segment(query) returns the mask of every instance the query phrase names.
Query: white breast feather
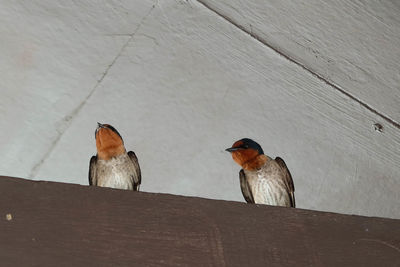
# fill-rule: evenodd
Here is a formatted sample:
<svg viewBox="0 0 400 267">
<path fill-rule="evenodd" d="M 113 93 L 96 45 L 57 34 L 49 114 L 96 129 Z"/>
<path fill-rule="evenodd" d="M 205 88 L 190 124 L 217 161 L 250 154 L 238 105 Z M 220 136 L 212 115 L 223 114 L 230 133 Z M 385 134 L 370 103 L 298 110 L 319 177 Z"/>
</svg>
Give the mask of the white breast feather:
<svg viewBox="0 0 400 267">
<path fill-rule="evenodd" d="M 286 195 L 285 186 L 281 180 L 268 178 L 258 177 L 258 179 L 253 180 L 251 184 L 251 188 L 253 193 L 255 204 L 263 204 L 281 206 L 287 206 L 289 203 Z"/>
</svg>

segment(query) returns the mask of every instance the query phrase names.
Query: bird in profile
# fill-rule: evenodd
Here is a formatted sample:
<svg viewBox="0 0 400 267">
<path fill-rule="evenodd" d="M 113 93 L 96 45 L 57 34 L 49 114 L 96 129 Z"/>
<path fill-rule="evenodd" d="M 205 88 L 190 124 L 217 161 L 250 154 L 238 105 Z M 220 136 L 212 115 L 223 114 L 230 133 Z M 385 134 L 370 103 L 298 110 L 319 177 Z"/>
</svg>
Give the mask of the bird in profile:
<svg viewBox="0 0 400 267">
<path fill-rule="evenodd" d="M 231 147 L 225 150 L 230 152 L 234 161 L 239 164 L 242 168 L 239 173 L 240 183 L 242 193 L 247 203 L 263 204 L 279 206 L 295 207 L 294 186 L 291 175 L 283 159 L 279 157 L 273 159 L 265 155 L 260 145 L 251 139 L 245 138 L 237 141 Z"/>
<path fill-rule="evenodd" d="M 138 191 L 141 183 L 141 173 L 137 157 L 133 151 L 126 151 L 122 137 L 114 127 L 108 124 L 104 124 L 98 123 L 95 133 L 95 137 L 97 150 L 97 155 L 92 157 L 90 161 L 89 172 L 89 185 L 94 186 L 106 187 Z"/>
</svg>

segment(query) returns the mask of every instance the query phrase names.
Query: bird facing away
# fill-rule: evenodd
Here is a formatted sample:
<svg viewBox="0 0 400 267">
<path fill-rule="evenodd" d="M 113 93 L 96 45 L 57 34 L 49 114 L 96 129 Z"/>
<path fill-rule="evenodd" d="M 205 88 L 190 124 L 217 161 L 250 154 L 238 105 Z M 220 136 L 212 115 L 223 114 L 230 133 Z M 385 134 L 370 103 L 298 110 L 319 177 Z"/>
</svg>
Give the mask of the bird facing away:
<svg viewBox="0 0 400 267">
<path fill-rule="evenodd" d="M 263 204 L 279 206 L 295 207 L 294 186 L 291 175 L 284 161 L 279 157 L 273 159 L 265 155 L 260 145 L 251 139 L 245 138 L 235 142 L 231 148 L 226 149 L 226 151 L 230 152 L 234 161 L 239 164 L 242 168 L 239 173 L 241 189 L 243 195 L 247 203 Z"/>
<path fill-rule="evenodd" d="M 89 185 L 94 186 L 106 187 L 139 191 L 139 187 L 141 183 L 141 173 L 137 157 L 133 151 L 126 152 L 123 140 L 121 136 L 115 128 L 108 124 L 104 124 L 98 123 L 98 126 L 95 132 L 96 145 L 97 149 L 97 155 L 92 157 L 90 161 L 89 172 Z"/>
</svg>

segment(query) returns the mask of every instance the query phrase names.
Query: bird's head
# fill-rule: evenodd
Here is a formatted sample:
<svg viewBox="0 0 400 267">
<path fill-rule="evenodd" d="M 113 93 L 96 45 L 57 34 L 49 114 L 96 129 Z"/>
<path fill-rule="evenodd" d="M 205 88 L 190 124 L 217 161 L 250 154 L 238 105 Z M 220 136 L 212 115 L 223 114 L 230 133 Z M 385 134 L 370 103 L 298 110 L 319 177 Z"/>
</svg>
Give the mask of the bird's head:
<svg viewBox="0 0 400 267">
<path fill-rule="evenodd" d="M 108 124 L 104 124 L 98 123 L 98 127 L 96 128 L 95 135 L 98 158 L 107 160 L 111 158 L 122 154 L 126 152 L 123 141 L 122 137 L 114 127 Z"/>
<path fill-rule="evenodd" d="M 240 165 L 243 169 L 252 170 L 256 169 L 262 166 L 266 162 L 267 158 L 264 154 L 263 150 L 260 145 L 251 139 L 247 138 L 242 139 L 237 141 L 231 147 L 226 149 L 226 151 L 230 152 L 234 161 Z"/>
</svg>

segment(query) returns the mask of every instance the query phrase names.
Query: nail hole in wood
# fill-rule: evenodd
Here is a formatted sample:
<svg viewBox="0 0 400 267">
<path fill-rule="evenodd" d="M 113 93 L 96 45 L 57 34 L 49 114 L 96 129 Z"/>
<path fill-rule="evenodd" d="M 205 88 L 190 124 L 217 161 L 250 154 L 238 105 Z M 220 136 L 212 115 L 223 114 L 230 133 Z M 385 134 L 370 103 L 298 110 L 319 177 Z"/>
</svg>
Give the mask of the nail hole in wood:
<svg viewBox="0 0 400 267">
<path fill-rule="evenodd" d="M 383 132 L 383 126 L 379 123 L 375 123 L 374 126 L 375 131 L 380 132 L 380 133 Z"/>
</svg>

